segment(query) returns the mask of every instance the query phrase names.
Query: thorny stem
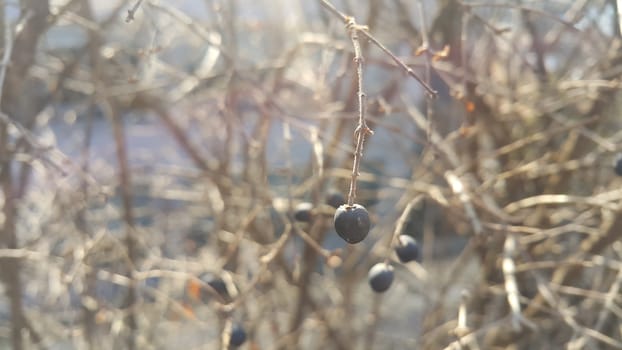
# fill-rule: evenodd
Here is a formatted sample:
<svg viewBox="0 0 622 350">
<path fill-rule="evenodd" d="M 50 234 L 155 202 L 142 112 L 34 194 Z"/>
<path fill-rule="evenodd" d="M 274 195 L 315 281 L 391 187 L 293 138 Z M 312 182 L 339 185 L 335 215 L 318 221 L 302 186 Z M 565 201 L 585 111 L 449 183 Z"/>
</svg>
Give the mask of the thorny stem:
<svg viewBox="0 0 622 350">
<path fill-rule="evenodd" d="M 354 60 L 357 66 L 357 75 L 359 114 L 359 118 L 357 127 L 355 131 L 356 143 L 353 164 L 352 175 L 348 197 L 348 205 L 351 206 L 354 204 L 354 200 L 356 196 L 357 179 L 359 174 L 359 170 L 365 138 L 367 134 L 371 135 L 373 132 L 367 127 L 366 120 L 366 96 L 363 90 L 363 61 L 358 34 L 360 28 L 355 22 L 354 18 L 349 18 L 347 24 L 354 49 Z"/>
<path fill-rule="evenodd" d="M 437 92 L 433 89 L 422 79 L 415 74 L 415 72 L 374 37 L 368 30 L 366 26 L 358 25 L 353 17 L 344 14 L 338 10 L 327 0 L 319 0 L 322 6 L 345 23 L 350 35 L 354 50 L 354 60 L 357 66 L 359 117 L 358 123 L 355 132 L 356 144 L 353 163 L 352 176 L 348 197 L 348 205 L 352 206 L 356 197 L 357 181 L 365 137 L 374 133 L 366 124 L 366 96 L 363 90 L 363 58 L 361 52 L 359 37 L 359 33 L 377 46 L 392 59 L 401 68 L 410 76 L 417 80 L 423 87 L 426 91 L 427 95 L 432 98 L 436 97 Z"/>
</svg>

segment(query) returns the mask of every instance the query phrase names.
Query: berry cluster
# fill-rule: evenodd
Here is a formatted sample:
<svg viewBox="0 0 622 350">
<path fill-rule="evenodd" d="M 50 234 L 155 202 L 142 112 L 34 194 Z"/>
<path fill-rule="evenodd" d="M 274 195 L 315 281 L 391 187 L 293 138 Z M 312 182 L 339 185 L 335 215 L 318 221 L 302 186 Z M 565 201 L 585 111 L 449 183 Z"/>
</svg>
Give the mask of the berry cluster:
<svg viewBox="0 0 622 350">
<path fill-rule="evenodd" d="M 369 232 L 371 224 L 368 212 L 365 207 L 359 204 L 342 204 L 336 209 L 334 217 L 334 227 L 338 235 L 348 243 L 353 244 L 359 243 L 365 239 Z M 369 270 L 368 277 L 368 281 L 373 291 L 380 293 L 387 291 L 390 287 L 394 278 L 394 268 L 388 263 L 382 262 L 376 264 Z M 394 250 L 400 262 L 405 263 L 413 261 L 420 261 L 421 254 L 419 246 L 413 237 L 406 235 L 399 235 Z"/>
<path fill-rule="evenodd" d="M 379 293 L 387 291 L 393 282 L 394 276 L 394 270 L 392 266 L 384 262 L 375 264 L 369 271 L 368 276 L 368 281 L 373 291 Z M 406 263 L 413 261 L 420 261 L 420 248 L 416 241 L 413 237 L 406 235 L 400 235 L 397 240 L 398 242 L 394 249 L 397 256 L 401 263 Z"/>
</svg>

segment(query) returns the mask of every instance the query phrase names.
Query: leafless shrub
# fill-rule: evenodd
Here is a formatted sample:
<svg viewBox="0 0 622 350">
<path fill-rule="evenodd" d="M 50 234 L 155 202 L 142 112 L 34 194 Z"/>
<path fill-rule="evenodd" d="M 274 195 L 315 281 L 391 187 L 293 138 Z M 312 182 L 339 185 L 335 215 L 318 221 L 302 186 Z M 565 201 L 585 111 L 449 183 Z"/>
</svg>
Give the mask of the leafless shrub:
<svg viewBox="0 0 622 350">
<path fill-rule="evenodd" d="M 621 147 L 619 92 L 622 45 L 618 1 L 531 2 L 439 0 L 435 1 L 150 1 L 111 2 L 23 0 L 2 2 L 2 63 L 0 67 L 0 178 L 2 198 L 0 268 L 4 293 L 0 303 L 0 345 L 15 348 L 229 348 L 232 329 L 242 325 L 250 349 L 367 349 L 622 348 L 620 296 L 622 259 L 619 179 L 612 164 Z M 368 208 L 374 226 L 362 244 L 346 245 L 333 230 L 334 209 L 325 199 L 334 190 Z M 385 294 L 374 294 L 367 284 L 367 269 L 381 260 L 393 264 L 397 275 Z M 423 261 L 400 264 L 393 252 L 398 234 L 412 234 L 423 246 Z M 293 218 L 297 203 L 312 202 L 311 219 L 303 223 Z"/>
</svg>

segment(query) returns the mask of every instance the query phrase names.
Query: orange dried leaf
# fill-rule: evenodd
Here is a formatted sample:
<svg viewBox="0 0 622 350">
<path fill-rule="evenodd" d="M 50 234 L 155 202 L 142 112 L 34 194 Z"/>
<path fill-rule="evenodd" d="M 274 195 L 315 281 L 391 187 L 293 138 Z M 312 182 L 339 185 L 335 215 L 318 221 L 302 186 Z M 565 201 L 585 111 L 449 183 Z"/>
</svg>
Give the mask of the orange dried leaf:
<svg viewBox="0 0 622 350">
<path fill-rule="evenodd" d="M 475 111 L 475 104 L 471 101 L 466 101 L 465 107 L 467 112 L 471 113 Z"/>
<path fill-rule="evenodd" d="M 200 300 L 201 292 L 201 284 L 194 280 L 190 280 L 188 283 L 187 288 L 187 292 L 189 297 L 193 298 L 195 300 Z"/>
</svg>

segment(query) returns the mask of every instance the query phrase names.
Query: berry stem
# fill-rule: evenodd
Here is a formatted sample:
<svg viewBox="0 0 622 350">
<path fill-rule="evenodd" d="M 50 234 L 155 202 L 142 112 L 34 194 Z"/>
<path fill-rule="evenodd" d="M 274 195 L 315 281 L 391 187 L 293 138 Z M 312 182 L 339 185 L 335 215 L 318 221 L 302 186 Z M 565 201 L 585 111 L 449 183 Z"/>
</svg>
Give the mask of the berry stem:
<svg viewBox="0 0 622 350">
<path fill-rule="evenodd" d="M 356 144 L 354 156 L 352 176 L 348 198 L 348 206 L 353 206 L 356 195 L 356 188 L 365 137 L 373 134 L 372 130 L 367 127 L 365 116 L 366 116 L 366 96 L 363 90 L 363 59 L 360 46 L 359 35 L 360 34 L 383 51 L 386 54 L 402 69 L 410 76 L 419 82 L 426 92 L 429 98 L 433 98 L 437 96 L 437 92 L 433 89 L 422 79 L 407 65 L 369 32 L 367 26 L 357 24 L 354 17 L 346 15 L 335 8 L 334 5 L 327 0 L 319 0 L 322 6 L 346 24 L 354 50 L 354 58 L 357 68 L 358 90 L 359 118 L 358 124 L 355 132 Z"/>
<path fill-rule="evenodd" d="M 357 90 L 358 98 L 359 116 L 357 126 L 355 130 L 356 145 L 354 153 L 353 165 L 351 181 L 348 196 L 348 205 L 352 206 L 356 197 L 357 182 L 365 138 L 367 134 L 372 134 L 366 123 L 366 95 L 363 89 L 363 60 L 358 33 L 361 30 L 359 25 L 357 25 L 353 17 L 348 17 L 347 25 L 354 50 L 354 61 L 356 64 L 357 80 L 358 92 Z"/>
<path fill-rule="evenodd" d="M 402 212 L 398 220 L 394 231 L 390 239 L 388 240 L 387 245 L 390 248 L 394 242 L 401 246 L 401 241 L 400 243 L 399 236 L 403 233 L 405 225 L 413 209 L 418 205 L 419 205 L 424 198 L 422 195 L 417 195 L 409 201 L 405 208 Z M 388 259 L 391 250 L 392 249 L 388 249 L 386 259 Z"/>
</svg>

